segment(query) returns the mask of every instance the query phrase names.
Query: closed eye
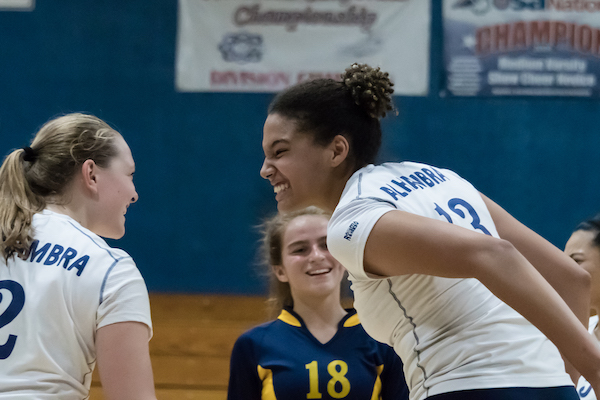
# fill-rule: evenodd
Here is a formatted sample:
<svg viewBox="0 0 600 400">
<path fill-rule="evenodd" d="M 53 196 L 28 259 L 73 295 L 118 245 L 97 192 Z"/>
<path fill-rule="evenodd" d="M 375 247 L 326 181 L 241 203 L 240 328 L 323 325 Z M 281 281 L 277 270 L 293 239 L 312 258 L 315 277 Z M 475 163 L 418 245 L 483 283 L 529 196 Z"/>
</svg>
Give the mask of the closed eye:
<svg viewBox="0 0 600 400">
<path fill-rule="evenodd" d="M 294 245 L 293 243 L 292 245 L 288 247 L 288 254 L 302 254 L 306 252 L 308 248 L 308 247 L 304 245 L 301 243 L 297 243 Z"/>
<path fill-rule="evenodd" d="M 570 257 L 578 264 L 584 263 L 583 262 L 584 260 L 578 257 Z"/>
</svg>

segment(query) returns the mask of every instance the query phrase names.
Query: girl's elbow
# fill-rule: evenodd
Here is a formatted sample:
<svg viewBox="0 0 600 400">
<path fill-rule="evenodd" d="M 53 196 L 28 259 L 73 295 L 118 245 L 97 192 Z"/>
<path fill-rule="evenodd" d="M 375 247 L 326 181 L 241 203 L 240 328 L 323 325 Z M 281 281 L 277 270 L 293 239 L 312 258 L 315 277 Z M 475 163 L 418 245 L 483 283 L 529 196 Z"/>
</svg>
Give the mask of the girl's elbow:
<svg viewBox="0 0 600 400">
<path fill-rule="evenodd" d="M 476 274 L 480 275 L 481 274 L 485 275 L 490 274 L 494 275 L 499 271 L 508 271 L 512 266 L 516 266 L 517 262 L 516 263 L 517 258 L 522 257 L 514 245 L 510 241 L 502 239 L 490 238 L 485 241 L 485 244 L 481 246 L 479 251 L 475 258 L 476 270 Z"/>
<path fill-rule="evenodd" d="M 520 256 L 520 254 L 516 247 L 509 241 L 504 239 L 494 239 L 496 240 L 489 241 L 488 244 L 487 250 L 491 259 L 500 261 L 501 263 L 514 262 L 515 258 Z"/>
<path fill-rule="evenodd" d="M 578 268 L 574 268 L 571 273 L 572 277 L 570 279 L 571 284 L 574 290 L 589 292 L 591 289 L 591 276 L 589 272 L 582 268 L 578 266 Z"/>
</svg>

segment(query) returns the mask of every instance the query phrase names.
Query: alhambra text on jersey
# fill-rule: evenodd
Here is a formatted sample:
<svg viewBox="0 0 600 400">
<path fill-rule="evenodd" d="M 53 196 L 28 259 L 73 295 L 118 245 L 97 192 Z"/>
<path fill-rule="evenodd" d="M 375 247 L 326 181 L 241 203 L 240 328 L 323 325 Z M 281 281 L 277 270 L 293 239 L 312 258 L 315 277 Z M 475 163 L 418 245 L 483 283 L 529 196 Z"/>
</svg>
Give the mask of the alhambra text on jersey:
<svg viewBox="0 0 600 400">
<path fill-rule="evenodd" d="M 66 248 L 58 244 L 47 243 L 40 247 L 39 240 L 34 240 L 30 248 L 30 261 L 39 263 L 43 261 L 43 265 L 62 265 L 64 269 L 69 271 L 73 269 L 77 269 L 77 276 L 80 276 L 90 258 L 90 255 L 84 255 L 77 258 L 78 252 L 74 249 L 70 247 Z"/>
<path fill-rule="evenodd" d="M 381 190 L 391 196 L 394 200 L 398 200 L 399 196 L 404 197 L 408 196 L 412 192 L 421 189 L 425 189 L 447 181 L 449 178 L 445 177 L 442 173 L 433 167 L 422 168 L 415 171 L 407 176 L 403 175 L 393 179 L 387 185 L 380 187 Z"/>
</svg>

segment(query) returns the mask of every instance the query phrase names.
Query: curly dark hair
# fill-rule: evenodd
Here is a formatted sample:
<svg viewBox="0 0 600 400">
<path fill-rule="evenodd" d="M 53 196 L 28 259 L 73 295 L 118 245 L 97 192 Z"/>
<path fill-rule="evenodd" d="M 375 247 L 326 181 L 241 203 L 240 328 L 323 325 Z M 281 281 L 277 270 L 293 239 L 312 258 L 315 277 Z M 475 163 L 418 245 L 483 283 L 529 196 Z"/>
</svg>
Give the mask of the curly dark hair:
<svg viewBox="0 0 600 400">
<path fill-rule="evenodd" d="M 582 222 L 576 227 L 575 231 L 583 230 L 584 231 L 589 231 L 595 233 L 594 237 L 593 242 L 596 247 L 600 248 L 600 214 L 598 214 L 592 218 Z"/>
<path fill-rule="evenodd" d="M 388 111 L 395 110 L 392 100 L 393 86 L 388 73 L 364 64 L 352 64 L 341 76 L 339 81 L 332 79 L 317 79 L 297 84 L 279 93 L 271 103 L 268 109 L 268 114 L 276 114 L 295 120 L 300 132 L 312 134 L 316 143 L 323 146 L 329 144 L 336 135 L 343 135 L 350 142 L 350 152 L 349 156 L 355 170 L 374 162 L 381 145 L 381 133 L 380 119 L 386 116 Z"/>
</svg>

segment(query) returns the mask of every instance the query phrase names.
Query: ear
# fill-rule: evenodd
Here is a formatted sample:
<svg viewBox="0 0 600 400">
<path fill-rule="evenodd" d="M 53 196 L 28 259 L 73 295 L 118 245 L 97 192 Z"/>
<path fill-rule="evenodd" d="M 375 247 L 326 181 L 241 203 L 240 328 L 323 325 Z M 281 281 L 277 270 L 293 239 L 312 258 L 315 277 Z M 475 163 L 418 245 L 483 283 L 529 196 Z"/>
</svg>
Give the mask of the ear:
<svg viewBox="0 0 600 400">
<path fill-rule="evenodd" d="M 89 159 L 81 165 L 82 180 L 85 188 L 95 193 L 96 193 L 98 189 L 97 182 L 97 177 L 98 167 L 93 160 Z"/>
<path fill-rule="evenodd" d="M 272 266 L 273 271 L 275 275 L 280 282 L 288 282 L 289 280 L 285 271 L 284 267 L 281 265 L 274 265 L 276 266 Z"/>
<path fill-rule="evenodd" d="M 348 157 L 349 151 L 349 143 L 347 139 L 342 135 L 336 135 L 332 141 L 329 146 L 332 152 L 332 155 L 330 161 L 332 167 L 337 167 L 343 163 Z"/>
</svg>

